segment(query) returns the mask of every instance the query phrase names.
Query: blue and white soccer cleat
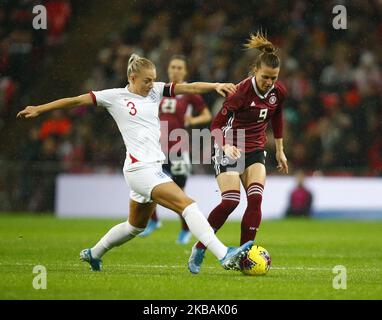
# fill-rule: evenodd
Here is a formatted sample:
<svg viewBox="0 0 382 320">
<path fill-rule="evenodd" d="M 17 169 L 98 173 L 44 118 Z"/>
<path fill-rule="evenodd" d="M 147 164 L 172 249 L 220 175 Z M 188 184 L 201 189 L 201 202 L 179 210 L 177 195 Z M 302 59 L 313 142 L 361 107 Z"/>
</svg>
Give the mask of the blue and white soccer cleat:
<svg viewBox="0 0 382 320">
<path fill-rule="evenodd" d="M 229 247 L 225 257 L 224 258 L 220 260 L 220 262 L 224 269 L 231 270 L 240 270 L 240 261 L 247 253 L 252 246 L 253 245 L 253 241 L 249 241 L 239 247 Z"/>
<path fill-rule="evenodd" d="M 181 230 L 179 233 L 178 238 L 176 242 L 178 244 L 188 244 L 190 240 L 192 235 L 190 231 L 186 230 Z"/>
<path fill-rule="evenodd" d="M 155 230 L 161 227 L 162 224 L 161 223 L 159 220 L 152 220 L 150 219 L 144 231 L 139 234 L 138 236 L 141 237 L 145 237 L 149 235 Z"/>
<path fill-rule="evenodd" d="M 192 250 L 188 263 L 188 268 L 191 273 L 198 274 L 200 271 L 201 265 L 204 259 L 206 249 L 198 248 L 196 247 L 196 243 L 192 248 Z"/>
<path fill-rule="evenodd" d="M 80 252 L 80 260 L 86 262 L 88 262 L 92 271 L 101 271 L 102 267 L 102 260 L 93 258 L 91 254 L 91 250 L 89 249 L 85 249 Z"/>
</svg>

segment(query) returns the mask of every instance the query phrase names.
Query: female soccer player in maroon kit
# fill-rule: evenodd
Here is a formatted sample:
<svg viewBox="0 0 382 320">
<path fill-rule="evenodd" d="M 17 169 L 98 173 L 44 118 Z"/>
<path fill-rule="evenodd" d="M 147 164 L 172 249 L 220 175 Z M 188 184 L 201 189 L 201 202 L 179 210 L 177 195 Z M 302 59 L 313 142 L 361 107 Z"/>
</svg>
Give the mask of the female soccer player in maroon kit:
<svg viewBox="0 0 382 320">
<path fill-rule="evenodd" d="M 288 173 L 287 159 L 284 153 L 282 136 L 283 126 L 282 106 L 285 100 L 286 88 L 277 80 L 280 69 L 280 60 L 276 53 L 277 48 L 260 32 L 251 36 L 245 47 L 255 49 L 259 51 L 249 77 L 240 82 L 235 93 L 229 95 L 213 121 L 211 127 L 212 132 L 220 129 L 222 139 L 215 139 L 213 161 L 216 177 L 222 196 L 222 201 L 210 214 L 208 220 L 215 232 L 219 230 L 240 202 L 240 181 L 246 190 L 248 204 L 243 216 L 241 224 L 241 245 L 249 240 L 254 240 L 261 221 L 261 207 L 262 197 L 266 176 L 265 160 L 266 156 L 264 149 L 266 141 L 266 129 L 269 121 L 272 125 L 276 148 L 276 156 L 279 172 Z M 206 249 L 200 241 L 193 246 L 188 265 L 189 269 L 192 273 L 199 273 Z M 240 138 L 240 129 L 245 133 L 244 140 Z"/>
<path fill-rule="evenodd" d="M 189 94 L 185 95 L 179 95 L 175 97 L 167 97 L 163 98 L 160 104 L 159 113 L 161 124 L 161 141 L 162 149 L 166 156 L 166 161 L 163 165 L 163 169 L 181 189 L 184 189 L 187 179 L 191 172 L 191 163 L 189 157 L 189 150 L 187 145 L 180 145 L 181 137 L 177 136 L 178 140 L 174 141 L 169 137 L 172 131 L 178 129 L 184 129 L 188 126 L 193 126 L 205 124 L 211 121 L 211 114 L 202 96 L 198 94 Z M 175 55 L 171 57 L 168 67 L 168 76 L 171 83 L 184 83 L 187 73 L 187 65 L 186 58 L 182 55 Z M 187 244 L 192 236 L 186 223 L 181 216 L 182 227 L 177 239 L 177 244 Z M 147 236 L 160 226 L 160 222 L 155 210 L 144 232 L 140 234 L 141 238 Z M 196 116 L 191 116 L 191 107 Z"/>
</svg>

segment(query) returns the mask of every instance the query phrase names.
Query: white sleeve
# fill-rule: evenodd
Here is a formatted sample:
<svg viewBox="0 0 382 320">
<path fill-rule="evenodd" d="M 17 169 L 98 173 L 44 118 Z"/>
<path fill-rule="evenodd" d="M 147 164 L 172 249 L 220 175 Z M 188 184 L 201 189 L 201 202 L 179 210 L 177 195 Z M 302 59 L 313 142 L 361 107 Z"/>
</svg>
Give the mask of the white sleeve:
<svg viewBox="0 0 382 320">
<path fill-rule="evenodd" d="M 165 84 L 164 82 L 155 82 L 154 85 L 153 89 L 155 93 L 155 94 L 158 98 L 159 101 L 161 101 L 163 97 L 163 92 Z"/>
<path fill-rule="evenodd" d="M 116 90 L 114 89 L 106 89 L 108 90 L 95 91 L 91 91 L 90 93 L 93 99 L 93 103 L 97 106 L 101 106 L 106 108 L 110 108 L 115 100 L 116 96 Z"/>
</svg>

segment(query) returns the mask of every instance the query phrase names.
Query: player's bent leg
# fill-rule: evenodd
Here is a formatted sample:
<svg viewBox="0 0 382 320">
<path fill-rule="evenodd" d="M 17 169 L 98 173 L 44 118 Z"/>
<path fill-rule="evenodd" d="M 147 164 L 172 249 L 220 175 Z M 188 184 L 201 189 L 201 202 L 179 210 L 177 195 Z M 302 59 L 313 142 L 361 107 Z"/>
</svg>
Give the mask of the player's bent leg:
<svg viewBox="0 0 382 320">
<path fill-rule="evenodd" d="M 233 212 L 240 202 L 240 178 L 238 173 L 234 172 L 223 172 L 217 176 L 217 181 L 221 192 L 222 198 L 221 203 L 212 210 L 208 218 L 208 221 L 216 233 L 225 222 L 230 214 Z M 189 261 L 189 268 L 192 273 L 199 273 L 205 254 L 206 247 L 199 241 L 193 246 Z"/>
<path fill-rule="evenodd" d="M 246 253 L 252 245 L 251 241 L 240 247 L 236 248 L 227 248 L 216 236 L 212 228 L 209 224 L 207 220 L 200 211 L 196 203 L 191 199 L 173 182 L 168 182 L 156 186 L 152 191 L 151 197 L 155 202 L 176 212 L 181 213 L 187 223 L 192 234 L 208 248 L 219 260 L 222 266 L 226 269 L 230 269 L 239 270 L 239 261 Z"/>
<path fill-rule="evenodd" d="M 260 163 L 255 163 L 247 168 L 241 176 L 242 181 L 244 186 L 246 190 L 247 198 L 247 207 L 242 218 L 241 227 L 241 237 L 240 242 L 241 244 L 245 243 L 250 240 L 254 240 L 260 225 L 262 216 L 261 208 L 263 192 L 266 176 L 266 170 L 264 165 Z"/>
<path fill-rule="evenodd" d="M 181 216 L 185 208 L 195 202 L 185 194 L 183 190 L 172 181 L 170 182 L 166 182 L 158 185 L 153 188 L 151 193 L 151 197 L 153 201 L 175 212 Z"/>
<path fill-rule="evenodd" d="M 215 232 L 218 231 L 225 222 L 231 213 L 235 210 L 238 205 L 240 201 L 240 178 L 239 173 L 232 171 L 219 174 L 216 179 L 221 192 L 222 200 L 220 204 L 209 214 L 208 220 L 212 227 L 214 228 Z"/>
<path fill-rule="evenodd" d="M 234 172 L 225 172 L 218 175 L 216 179 L 220 190 L 222 198 L 221 203 L 212 210 L 208 217 L 208 221 L 216 233 L 225 222 L 230 214 L 233 212 L 238 205 L 240 201 L 240 177 L 238 173 Z M 204 248 L 200 241 L 197 245 L 198 248 Z"/>
<path fill-rule="evenodd" d="M 101 257 L 108 251 L 114 247 L 119 246 L 134 238 L 143 231 L 155 207 L 155 203 L 139 203 L 131 199 L 130 202 L 130 212 L 128 221 L 119 224 L 110 229 L 98 242 L 95 246 L 90 249 L 83 249 L 80 254 L 80 260 L 90 263 L 91 270 L 96 271 L 100 271 L 102 267 L 102 262 Z"/>
<path fill-rule="evenodd" d="M 199 240 L 220 260 L 227 254 L 227 248 L 215 235 L 213 230 L 200 210 L 195 202 L 185 194 L 183 190 L 173 182 L 168 182 L 156 186 L 152 191 L 151 196 L 154 201 L 159 204 L 182 215 L 186 222 L 192 234 Z"/>
<path fill-rule="evenodd" d="M 133 225 L 138 228 L 145 228 L 153 212 L 156 208 L 156 203 L 154 202 L 140 203 L 131 199 L 130 200 L 130 211 L 128 220 L 131 225 Z"/>
<path fill-rule="evenodd" d="M 210 235 L 213 231 L 203 214 L 202 214 L 194 201 L 186 195 L 182 189 L 174 182 L 170 182 L 168 183 L 160 184 L 153 189 L 152 193 L 152 197 L 154 201 L 161 205 L 178 213 L 180 217 L 184 220 L 190 230 L 189 232 L 195 235 L 199 240 L 200 236 L 202 239 L 206 238 L 203 242 L 207 241 L 216 242 L 211 239 Z M 217 241 L 215 245 L 211 245 L 213 251 L 217 251 L 220 259 L 225 253 L 226 247 Z"/>
</svg>

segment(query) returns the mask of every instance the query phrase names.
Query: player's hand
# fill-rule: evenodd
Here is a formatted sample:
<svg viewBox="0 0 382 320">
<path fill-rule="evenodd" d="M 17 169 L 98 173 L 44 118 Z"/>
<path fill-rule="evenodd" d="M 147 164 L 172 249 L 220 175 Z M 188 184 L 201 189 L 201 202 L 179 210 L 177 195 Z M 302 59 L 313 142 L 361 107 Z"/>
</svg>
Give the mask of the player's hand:
<svg viewBox="0 0 382 320">
<path fill-rule="evenodd" d="M 34 106 L 28 106 L 25 108 L 17 114 L 17 118 L 32 118 L 36 117 L 41 113 L 38 110 L 38 108 Z"/>
<path fill-rule="evenodd" d="M 277 168 L 279 172 L 288 174 L 288 170 L 287 159 L 283 151 L 277 151 L 276 154 L 276 159 L 278 163 L 278 164 Z"/>
<path fill-rule="evenodd" d="M 236 85 L 235 85 L 231 83 L 217 83 L 216 89 L 215 89 L 218 93 L 224 97 L 229 94 L 231 93 L 235 93 L 236 91 Z"/>
<path fill-rule="evenodd" d="M 185 127 L 192 126 L 193 124 L 193 117 L 189 115 L 186 115 L 184 118 L 184 123 Z"/>
<path fill-rule="evenodd" d="M 230 158 L 234 160 L 237 160 L 241 155 L 241 149 L 234 146 L 232 146 L 228 144 L 227 144 L 225 145 L 224 145 L 222 149 L 223 149 L 224 153 Z"/>
</svg>

